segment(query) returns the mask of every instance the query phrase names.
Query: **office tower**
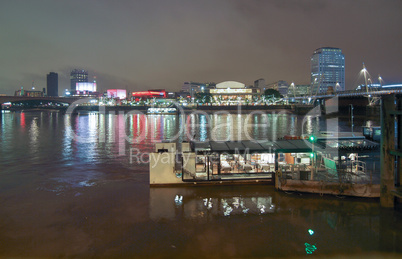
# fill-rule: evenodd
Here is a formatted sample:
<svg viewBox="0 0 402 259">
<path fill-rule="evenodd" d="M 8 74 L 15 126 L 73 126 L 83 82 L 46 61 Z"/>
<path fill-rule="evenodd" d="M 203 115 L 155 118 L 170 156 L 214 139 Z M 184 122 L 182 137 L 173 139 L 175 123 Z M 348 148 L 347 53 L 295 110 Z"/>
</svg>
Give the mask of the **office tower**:
<svg viewBox="0 0 402 259">
<path fill-rule="evenodd" d="M 286 81 L 282 80 L 275 82 L 267 85 L 266 89 L 273 89 L 278 91 L 282 96 L 286 96 L 288 92 L 289 85 Z"/>
<path fill-rule="evenodd" d="M 261 91 L 262 93 L 265 90 L 266 86 L 265 80 L 261 78 L 254 81 L 254 86 L 255 88 L 259 88 Z"/>
<path fill-rule="evenodd" d="M 47 96 L 59 96 L 58 93 L 58 74 L 54 72 L 49 72 L 51 73 L 47 74 Z"/>
<path fill-rule="evenodd" d="M 319 48 L 320 49 L 315 50 L 311 58 L 311 86 L 312 94 L 314 95 L 318 93 L 327 93 L 328 88 L 332 87 L 334 91 L 345 91 L 345 59 L 340 48 L 335 48 L 329 47 Z"/>
<path fill-rule="evenodd" d="M 76 84 L 80 82 L 88 82 L 88 72 L 84 70 L 80 69 L 73 69 L 70 74 L 71 92 L 75 92 L 76 90 Z"/>
</svg>

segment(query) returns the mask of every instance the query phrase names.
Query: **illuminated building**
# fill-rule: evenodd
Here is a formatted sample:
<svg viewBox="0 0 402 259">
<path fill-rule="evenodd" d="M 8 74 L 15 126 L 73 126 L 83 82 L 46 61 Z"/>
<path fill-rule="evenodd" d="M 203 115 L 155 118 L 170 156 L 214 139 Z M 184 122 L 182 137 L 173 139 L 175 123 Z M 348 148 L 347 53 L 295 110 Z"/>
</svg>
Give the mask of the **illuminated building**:
<svg viewBox="0 0 402 259">
<path fill-rule="evenodd" d="M 226 81 L 216 84 L 216 89 L 210 89 L 209 91 L 215 101 L 219 103 L 241 103 L 251 101 L 253 100 L 253 96 L 259 96 L 261 89 L 252 87 L 248 88 L 243 83 L 232 81 Z"/>
<path fill-rule="evenodd" d="M 15 96 L 34 97 L 43 97 L 44 95 L 43 91 L 31 91 L 27 90 L 29 91 L 23 89 L 22 87 L 20 90 L 15 91 Z"/>
<path fill-rule="evenodd" d="M 77 90 L 76 85 L 78 83 L 84 82 L 88 82 L 88 72 L 84 70 L 80 69 L 75 69 L 71 71 L 70 76 L 70 80 L 71 92 L 75 92 Z"/>
<path fill-rule="evenodd" d="M 127 91 L 124 89 L 108 89 L 107 92 L 107 97 L 110 98 L 126 99 L 127 95 Z"/>
<path fill-rule="evenodd" d="M 85 91 L 92 92 L 96 92 L 96 87 L 97 89 L 96 82 L 95 80 L 93 83 L 87 82 L 80 82 L 76 84 L 76 91 L 82 92 Z"/>
<path fill-rule="evenodd" d="M 184 82 L 181 92 L 186 93 L 191 97 L 189 98 L 194 98 L 196 94 L 196 93 L 203 92 L 207 92 L 207 90 L 215 85 L 214 83 L 206 83 L 188 82 Z"/>
<path fill-rule="evenodd" d="M 54 72 L 50 72 L 47 76 L 47 96 L 58 96 L 58 74 Z"/>
<path fill-rule="evenodd" d="M 320 49 L 315 50 L 311 58 L 311 82 L 312 90 L 313 94 L 320 93 L 326 93 L 329 87 L 331 87 L 336 91 L 345 91 L 345 59 L 340 48 L 335 48 L 329 47 L 319 48 Z"/>
<path fill-rule="evenodd" d="M 100 93 L 97 92 L 97 88 L 96 77 L 94 77 L 94 81 L 92 82 L 77 82 L 75 88 L 76 89 L 69 94 L 72 96 L 100 96 Z"/>
<path fill-rule="evenodd" d="M 301 96 L 306 96 L 311 94 L 311 86 L 309 85 L 294 85 L 293 83 L 289 86 L 287 95 L 288 97 Z"/>
<path fill-rule="evenodd" d="M 255 80 L 254 83 L 254 87 L 256 88 L 260 88 L 258 89 L 262 90 L 266 88 L 266 84 L 264 79 L 260 78 L 262 79 Z"/>
<path fill-rule="evenodd" d="M 150 90 L 146 91 L 132 92 L 132 98 L 136 101 L 149 99 L 158 98 L 166 98 L 166 91 L 162 89 L 158 89 L 156 90 Z"/>
<path fill-rule="evenodd" d="M 281 80 L 267 85 L 267 89 L 273 89 L 278 91 L 282 96 L 286 96 L 288 92 L 289 84 L 285 81 Z"/>
</svg>

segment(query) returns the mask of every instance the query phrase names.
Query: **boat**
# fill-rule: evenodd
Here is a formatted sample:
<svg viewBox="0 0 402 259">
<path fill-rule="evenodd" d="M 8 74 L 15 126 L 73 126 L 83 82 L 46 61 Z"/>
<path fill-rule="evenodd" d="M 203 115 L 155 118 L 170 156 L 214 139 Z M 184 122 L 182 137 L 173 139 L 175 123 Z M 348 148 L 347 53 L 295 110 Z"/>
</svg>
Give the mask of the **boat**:
<svg viewBox="0 0 402 259">
<path fill-rule="evenodd" d="M 160 115 L 165 114 L 172 115 L 177 114 L 177 108 L 172 107 L 168 107 L 156 108 L 152 107 L 147 109 L 147 114 L 154 115 Z"/>
<path fill-rule="evenodd" d="M 374 141 L 379 142 L 381 141 L 381 126 L 363 126 L 363 135 L 368 139 L 370 139 Z"/>
<path fill-rule="evenodd" d="M 150 153 L 150 186 L 186 185 L 245 184 L 253 183 L 274 185 L 278 190 L 308 192 L 324 194 L 347 195 L 363 197 L 379 197 L 379 159 L 376 159 L 379 153 L 379 144 L 360 136 L 347 136 L 347 134 L 337 134 L 337 136 L 332 136 L 312 138 L 283 139 L 274 141 L 255 141 L 249 140 L 220 142 L 216 141 L 175 143 L 169 142 L 155 144 L 154 152 Z"/>
</svg>

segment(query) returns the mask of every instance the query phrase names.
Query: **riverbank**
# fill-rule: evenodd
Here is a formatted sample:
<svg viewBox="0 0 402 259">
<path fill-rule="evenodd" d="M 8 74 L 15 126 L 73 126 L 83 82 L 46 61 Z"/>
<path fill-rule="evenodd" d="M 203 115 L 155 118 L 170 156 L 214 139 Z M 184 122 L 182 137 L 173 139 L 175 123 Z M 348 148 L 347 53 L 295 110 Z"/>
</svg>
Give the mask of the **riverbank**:
<svg viewBox="0 0 402 259">
<path fill-rule="evenodd" d="M 179 107 L 177 110 L 177 114 L 199 112 L 211 113 L 222 112 L 240 114 L 246 114 L 254 112 L 282 111 L 299 115 L 303 115 L 309 113 L 314 107 L 311 105 L 237 105 L 229 106 L 207 105 L 200 105 L 192 107 Z M 63 113 L 70 112 L 74 113 L 87 112 L 119 112 L 121 111 L 126 112 L 137 111 L 142 113 L 146 113 L 148 108 L 152 108 L 155 106 L 126 106 L 122 105 L 116 106 L 107 106 L 90 105 L 86 106 L 78 106 L 73 109 L 69 110 L 69 107 L 34 107 L 30 108 L 24 107 L 13 107 L 8 110 L 16 112 L 43 111 L 58 111 Z"/>
</svg>

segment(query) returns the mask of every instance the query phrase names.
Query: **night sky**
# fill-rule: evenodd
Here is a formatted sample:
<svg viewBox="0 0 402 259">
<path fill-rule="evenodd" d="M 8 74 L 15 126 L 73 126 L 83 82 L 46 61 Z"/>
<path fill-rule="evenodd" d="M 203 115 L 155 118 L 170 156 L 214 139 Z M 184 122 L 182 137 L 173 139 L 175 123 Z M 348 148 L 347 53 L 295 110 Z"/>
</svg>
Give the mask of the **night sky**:
<svg viewBox="0 0 402 259">
<path fill-rule="evenodd" d="M 353 89 L 359 82 L 358 75 L 363 62 L 374 79 L 380 74 L 387 83 L 402 82 L 402 0 L 312 0 L 308 1 L 294 0 L 204 0 L 200 1 L 182 0 L 120 0 L 116 1 L 74 0 L 62 1 L 48 0 L 0 0 L 0 93 L 11 95 L 22 86 L 26 89 L 31 89 L 33 80 L 37 90 L 46 87 L 46 74 L 52 71 L 59 73 L 59 94 L 69 87 L 69 71 L 74 68 L 82 68 L 88 70 L 91 77 L 96 74 L 99 90 L 103 91 L 109 88 L 125 88 L 132 91 L 161 88 L 178 92 L 185 81 L 207 82 L 238 81 L 250 86 L 256 79 L 264 78 L 267 83 L 284 80 L 298 84 L 310 84 L 310 57 L 315 49 L 328 46 L 341 48 L 345 56 L 346 68 L 346 89 Z"/>
</svg>

